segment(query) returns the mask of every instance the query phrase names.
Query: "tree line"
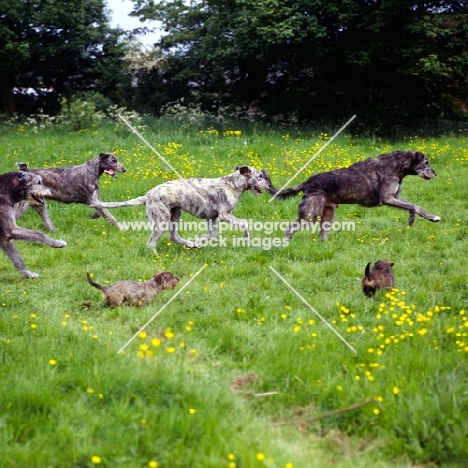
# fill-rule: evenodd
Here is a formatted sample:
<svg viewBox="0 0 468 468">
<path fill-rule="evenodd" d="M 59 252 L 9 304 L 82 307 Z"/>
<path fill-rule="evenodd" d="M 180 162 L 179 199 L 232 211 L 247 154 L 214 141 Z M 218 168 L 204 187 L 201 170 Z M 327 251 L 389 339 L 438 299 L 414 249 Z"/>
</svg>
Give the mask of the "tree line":
<svg viewBox="0 0 468 468">
<path fill-rule="evenodd" d="M 216 115 L 223 111 L 267 120 L 280 118 L 295 122 L 336 122 L 356 113 L 362 125 L 377 132 L 398 126 L 410 128 L 441 120 L 468 122 L 468 5 L 467 1 L 369 0 L 202 0 L 190 2 L 179 0 L 134 0 L 134 15 L 150 24 L 162 24 L 162 37 L 152 50 L 144 50 L 133 42 L 126 32 L 110 27 L 105 0 L 76 0 L 72 2 L 49 0 L 0 0 L 0 110 L 6 114 L 31 111 L 12 90 L 28 87 L 54 90 L 60 97 L 87 96 L 102 106 L 113 103 L 144 113 L 160 115 L 168 103 L 181 100 Z M 58 102 L 48 104 L 50 112 L 59 112 Z"/>
</svg>

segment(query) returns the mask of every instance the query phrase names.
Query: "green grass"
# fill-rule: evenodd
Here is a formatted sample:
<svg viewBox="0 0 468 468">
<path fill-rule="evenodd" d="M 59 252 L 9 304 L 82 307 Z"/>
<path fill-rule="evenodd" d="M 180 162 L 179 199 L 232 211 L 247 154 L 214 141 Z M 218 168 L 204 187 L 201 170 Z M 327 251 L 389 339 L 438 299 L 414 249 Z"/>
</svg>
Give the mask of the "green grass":
<svg viewBox="0 0 468 468">
<path fill-rule="evenodd" d="M 89 220 L 90 208 L 48 202 L 50 214 L 60 231 L 49 235 L 69 242 L 65 249 L 16 242 L 28 268 L 40 274 L 40 279 L 23 279 L 2 253 L 0 257 L 0 442 L 2 467 L 148 467 L 183 468 L 338 467 L 407 467 L 416 464 L 461 467 L 468 461 L 467 321 L 466 212 L 468 165 L 467 139 L 448 138 L 433 140 L 410 139 L 398 143 L 339 137 L 296 179 L 301 182 L 310 174 L 343 166 L 394 149 L 422 149 L 439 176 L 429 182 L 413 177 L 406 178 L 402 196 L 443 217 L 436 225 L 420 218 L 409 229 L 406 212 L 386 207 L 372 209 L 342 205 L 337 211 L 337 221 L 355 221 L 356 231 L 331 233 L 327 243 L 318 243 L 317 234 L 299 232 L 285 248 L 234 247 L 232 238 L 241 239 L 240 232 L 226 232 L 227 246 L 190 250 L 161 238 L 156 252 L 145 247 L 148 231 L 120 232 L 104 220 Z M 27 127 L 2 127 L 0 171 L 13 171 L 15 161 L 25 161 L 32 167 L 79 164 L 103 151 L 115 152 L 128 170 L 116 180 L 103 176 L 101 186 L 103 200 L 119 200 L 139 196 L 158 184 L 175 177 L 152 151 L 126 129 L 103 126 L 92 131 L 66 132 L 58 128 L 37 130 Z M 247 164 L 266 168 L 279 188 L 326 142 L 327 135 L 286 134 L 259 130 L 237 134 L 192 131 L 154 124 L 142 133 L 183 176 L 215 177 L 232 172 L 236 165 Z M 86 283 L 87 270 L 101 285 L 123 279 L 146 280 L 157 270 L 170 270 L 182 280 L 175 291 L 163 291 L 154 303 L 144 308 L 108 308 L 99 293 Z M 268 203 L 267 193 L 259 198 L 245 192 L 234 212 L 236 216 L 259 221 L 289 221 L 296 217 L 298 199 Z M 381 258 L 393 260 L 398 292 L 379 292 L 374 299 L 365 298 L 359 288 L 365 265 Z M 358 352 L 354 354 L 268 267 L 278 271 Z M 205 264 L 198 277 L 120 354 L 116 353 Z M 119 221 L 146 221 L 143 207 L 112 210 Z M 18 224 L 42 230 L 40 218 L 31 209 Z M 313 421 L 316 416 L 371 400 L 371 404 Z M 284 238 L 278 229 L 270 235 L 254 231 L 251 238 Z M 195 220 L 185 213 L 182 220 Z"/>
</svg>

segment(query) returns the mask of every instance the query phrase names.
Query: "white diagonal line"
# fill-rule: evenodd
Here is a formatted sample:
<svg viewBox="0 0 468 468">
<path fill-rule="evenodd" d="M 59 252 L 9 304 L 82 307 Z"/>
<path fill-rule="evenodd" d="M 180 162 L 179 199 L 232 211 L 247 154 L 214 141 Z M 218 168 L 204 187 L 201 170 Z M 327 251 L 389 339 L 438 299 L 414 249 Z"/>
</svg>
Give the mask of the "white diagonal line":
<svg viewBox="0 0 468 468">
<path fill-rule="evenodd" d="M 182 179 L 184 179 L 184 178 L 155 148 L 137 131 L 135 127 L 130 124 L 122 115 L 118 114 L 118 116 L 131 130 L 134 133 L 156 154 L 177 176 Z"/>
<path fill-rule="evenodd" d="M 137 131 L 135 127 L 130 124 L 122 115 L 118 114 L 118 116 L 130 129 L 134 133 L 162 160 L 179 178 L 185 181 L 190 185 L 191 185 L 190 181 L 186 179 L 166 160 L 147 140 Z M 200 195 L 196 189 L 195 190 L 196 195 L 206 204 L 206 200 Z"/>
<path fill-rule="evenodd" d="M 309 165 L 311 161 L 317 157 L 339 134 L 357 117 L 355 115 L 350 119 L 337 131 L 333 137 L 324 144 L 306 163 L 297 171 L 295 175 L 290 178 L 279 190 L 280 191 L 284 189 L 288 185 L 289 185 L 292 180 Z M 268 202 L 270 202 L 276 198 L 280 193 L 276 193 Z"/>
<path fill-rule="evenodd" d="M 150 320 L 148 320 L 144 326 L 140 328 L 130 340 L 123 346 L 121 348 L 116 354 L 120 354 L 141 332 L 160 314 L 184 289 L 186 289 L 189 285 L 199 274 L 206 266 L 203 266 L 200 270 L 196 272 L 194 276 L 186 283 L 184 285 L 179 291 L 170 298 L 164 306 L 160 308 L 158 312 L 153 315 Z"/>
<path fill-rule="evenodd" d="M 308 302 L 303 298 L 301 294 L 290 285 L 272 266 L 269 266 L 270 269 L 289 287 L 307 306 L 309 308 L 336 334 L 354 353 L 358 353 L 348 342 L 344 337 L 337 332 L 335 328 L 326 321 Z"/>
</svg>

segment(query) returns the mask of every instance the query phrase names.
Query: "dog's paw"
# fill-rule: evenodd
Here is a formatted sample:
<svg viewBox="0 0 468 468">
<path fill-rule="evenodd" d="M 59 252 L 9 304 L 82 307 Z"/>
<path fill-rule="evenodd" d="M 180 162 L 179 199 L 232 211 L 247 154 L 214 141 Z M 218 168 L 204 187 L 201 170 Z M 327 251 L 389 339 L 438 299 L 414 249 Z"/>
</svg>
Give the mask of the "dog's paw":
<svg viewBox="0 0 468 468">
<path fill-rule="evenodd" d="M 58 240 L 57 240 L 54 247 L 57 248 L 62 248 L 66 246 L 67 246 L 67 242 L 63 241 L 65 240 L 60 239 Z"/>
<path fill-rule="evenodd" d="M 28 270 L 26 270 L 21 272 L 24 277 L 29 278 L 38 278 L 39 276 L 39 274 L 32 272 Z"/>
<path fill-rule="evenodd" d="M 435 222 L 439 222 L 441 219 L 441 217 L 437 216 L 432 216 L 434 217 L 430 218 L 430 221 Z"/>
</svg>

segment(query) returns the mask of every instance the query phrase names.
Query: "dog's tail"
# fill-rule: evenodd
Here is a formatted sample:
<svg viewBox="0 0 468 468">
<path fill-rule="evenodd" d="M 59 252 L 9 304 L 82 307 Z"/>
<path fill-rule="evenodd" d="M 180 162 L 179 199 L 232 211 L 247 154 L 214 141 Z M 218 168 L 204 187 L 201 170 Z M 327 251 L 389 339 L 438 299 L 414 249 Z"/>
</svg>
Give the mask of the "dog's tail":
<svg viewBox="0 0 468 468">
<path fill-rule="evenodd" d="M 94 282 L 91 278 L 88 272 L 87 273 L 87 279 L 90 285 L 102 291 L 103 292 L 105 292 L 107 288 L 104 287 Z"/>
<path fill-rule="evenodd" d="M 283 200 L 292 197 L 296 195 L 300 192 L 304 190 L 304 188 L 303 184 L 300 184 L 287 189 L 282 190 L 278 190 L 274 188 L 270 188 L 269 191 L 274 197 L 280 199 L 278 200 Z"/>
<path fill-rule="evenodd" d="M 89 206 L 97 209 L 110 208 L 118 208 L 123 207 L 134 206 L 145 205 L 147 200 L 146 195 L 138 197 L 137 198 L 121 202 L 102 202 L 97 195 L 96 191 L 92 197 L 91 202 Z"/>
<path fill-rule="evenodd" d="M 370 272 L 370 267 L 371 263 L 368 263 L 365 269 L 365 276 L 368 277 Z"/>
</svg>

